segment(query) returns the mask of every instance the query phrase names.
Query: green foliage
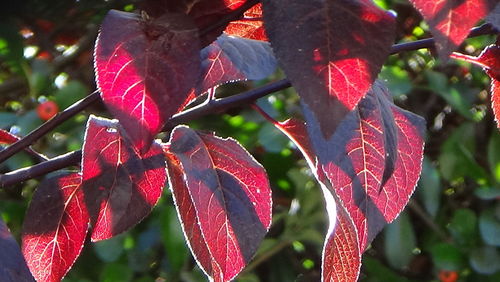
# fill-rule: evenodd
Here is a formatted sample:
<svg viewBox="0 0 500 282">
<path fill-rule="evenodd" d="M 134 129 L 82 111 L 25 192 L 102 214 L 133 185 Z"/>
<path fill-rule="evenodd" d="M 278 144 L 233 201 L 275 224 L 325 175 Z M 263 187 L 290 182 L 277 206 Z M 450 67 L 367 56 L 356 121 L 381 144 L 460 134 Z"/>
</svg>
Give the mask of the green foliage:
<svg viewBox="0 0 500 282">
<path fill-rule="evenodd" d="M 391 281 L 436 280 L 440 270 L 453 270 L 459 273 L 461 281 L 498 281 L 500 270 L 500 136 L 488 109 L 489 99 L 484 89 L 488 89 L 489 81 L 482 71 L 467 64 L 452 62 L 440 64 L 426 49 L 390 57 L 380 75 L 388 84 L 398 104 L 425 117 L 428 123 L 426 155 L 422 174 L 413 204 L 373 242 L 363 259 L 362 281 Z M 36 106 L 44 99 L 55 101 L 62 110 L 91 92 L 94 88 L 91 57 L 92 44 L 87 44 L 63 66 L 56 58 L 64 59 L 71 46 L 59 46 L 56 36 L 72 34 L 78 39 L 95 36 L 96 28 L 88 28 L 98 23 L 109 8 L 132 10 L 136 1 L 51 1 L 29 0 L 16 4 L 13 12 L 0 18 L 0 128 L 24 136 L 43 123 L 36 113 Z M 214 115 L 192 122 L 191 127 L 217 131 L 221 136 L 232 136 L 248 149 L 267 169 L 274 194 L 274 212 L 272 228 L 252 262 L 237 281 L 318 281 L 320 272 L 322 244 L 326 227 L 321 193 L 296 148 L 271 125 L 249 108 L 241 108 L 222 114 Z M 186 245 L 168 189 L 165 196 L 150 216 L 134 229 L 113 239 L 87 246 L 66 281 L 171 281 L 205 281 L 204 276 L 194 262 Z M 91 112 L 107 115 L 103 105 L 97 105 L 62 125 L 33 145 L 36 150 L 52 156 L 81 148 L 86 117 Z M 38 181 L 32 180 L 8 190 L 0 189 L 0 214 L 15 236 L 19 236 L 27 203 Z M 277 119 L 285 119 L 284 112 L 297 113 L 297 97 L 293 90 L 285 90 L 258 101 L 259 105 Z M 430 35 L 415 15 L 408 15 L 407 21 L 416 23 L 398 35 L 400 41 L 416 40 Z M 0 165 L 0 173 L 32 165 L 37 162 L 26 154 L 19 154 Z M 468 40 L 464 49 L 476 54 L 494 38 L 484 37 Z M 218 96 L 226 96 L 251 87 L 246 82 L 218 88 Z M 406 1 L 387 1 L 377 1 L 377 4 L 404 12 Z M 51 31 L 45 32 L 41 26 L 28 20 L 34 16 L 55 25 Z M 26 28 L 35 33 L 35 37 L 23 38 L 19 33 Z M 34 56 L 27 56 L 31 47 L 37 47 Z M 51 54 L 49 59 L 42 57 L 43 51 Z M 59 86 L 55 84 L 57 77 L 63 80 Z M 281 73 L 272 78 L 282 78 Z"/>
</svg>

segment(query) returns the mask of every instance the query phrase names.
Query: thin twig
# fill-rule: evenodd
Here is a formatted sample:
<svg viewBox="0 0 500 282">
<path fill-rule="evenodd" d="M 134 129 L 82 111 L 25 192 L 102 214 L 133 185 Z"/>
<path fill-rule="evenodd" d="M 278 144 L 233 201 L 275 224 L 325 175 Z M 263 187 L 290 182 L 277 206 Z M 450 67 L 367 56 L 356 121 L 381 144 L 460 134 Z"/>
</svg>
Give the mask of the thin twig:
<svg viewBox="0 0 500 282">
<path fill-rule="evenodd" d="M 4 150 L 0 152 L 0 164 L 6 160 L 13 155 L 20 151 L 29 146 L 62 123 L 71 118 L 99 99 L 99 94 L 96 90 L 94 92 L 74 104 L 63 111 L 59 113 L 54 117 L 18 141 L 9 146 Z"/>
<path fill-rule="evenodd" d="M 432 230 L 445 242 L 451 243 L 452 239 L 446 234 L 446 232 L 441 229 L 434 221 L 423 209 L 417 202 L 412 199 L 410 199 L 409 203 L 408 201 L 408 206 L 423 222 Z"/>
<path fill-rule="evenodd" d="M 434 38 L 426 38 L 428 39 L 423 39 L 411 42 L 400 43 L 393 45 L 391 49 L 390 54 L 396 54 L 401 52 L 410 51 L 427 48 L 433 48 L 435 44 Z M 484 24 L 480 26 L 474 28 L 469 32 L 468 38 L 475 37 L 483 35 L 494 34 L 500 32 L 489 24 Z"/>
<path fill-rule="evenodd" d="M 271 258 L 285 248 L 289 246 L 290 246 L 291 242 L 292 241 L 286 240 L 280 242 L 274 246 L 268 251 L 257 257 L 245 267 L 244 272 L 244 273 L 248 273 L 250 272 L 262 263 L 266 261 Z"/>
<path fill-rule="evenodd" d="M 184 123 L 208 114 L 220 111 L 224 111 L 232 107 L 236 107 L 243 104 L 247 104 L 259 98 L 269 94 L 286 88 L 290 86 L 287 80 L 280 80 L 255 89 L 250 90 L 240 94 L 225 98 L 213 100 L 209 103 L 205 103 L 200 107 L 194 107 L 184 112 L 178 114 L 171 118 L 168 124 L 168 130 L 172 129 L 176 124 Z M 27 168 L 16 170 L 0 176 L 0 187 L 4 187 L 46 174 L 53 171 L 61 169 L 68 166 L 77 165 L 81 157 L 81 150 L 77 150 L 66 154 Z"/>
<path fill-rule="evenodd" d="M 208 103 L 196 106 L 178 114 L 171 118 L 164 128 L 165 131 L 171 130 L 175 125 L 189 121 L 211 113 L 223 111 L 233 107 L 252 102 L 271 93 L 288 88 L 292 85 L 288 79 L 283 79 L 264 86 L 253 89 L 249 91 L 226 98 L 213 100 Z M 99 93 L 95 92 L 70 107 L 19 141 L 0 152 L 0 163 L 28 146 L 61 123 L 68 119 L 99 99 Z M 430 48 L 434 46 L 434 40 L 431 38 L 411 42 L 396 44 L 391 48 L 391 54 L 408 51 L 417 50 L 423 48 Z M 471 29 L 470 37 L 497 33 L 499 32 L 487 24 Z M 62 158 L 67 161 L 65 163 L 58 158 L 60 168 L 67 166 L 74 165 L 76 161 L 72 158 Z M 54 171 L 43 167 L 46 165 L 50 168 L 54 168 L 52 159 L 38 165 L 47 172 Z M 16 183 L 16 172 L 12 171 L 9 175 L 9 183 Z M 0 187 L 6 187 L 5 179 L 0 176 Z M 23 176 L 19 176 L 18 182 L 26 180 L 24 173 Z M 82 154 L 79 150 L 73 154 Z"/>
<path fill-rule="evenodd" d="M 33 166 L 12 171 L 5 174 L 0 174 L 0 187 L 7 187 L 19 183 L 23 182 L 27 180 L 41 176 L 51 172 L 65 168 L 72 165 L 76 165 L 81 159 L 81 151 L 73 151 L 59 156 Z"/>
</svg>

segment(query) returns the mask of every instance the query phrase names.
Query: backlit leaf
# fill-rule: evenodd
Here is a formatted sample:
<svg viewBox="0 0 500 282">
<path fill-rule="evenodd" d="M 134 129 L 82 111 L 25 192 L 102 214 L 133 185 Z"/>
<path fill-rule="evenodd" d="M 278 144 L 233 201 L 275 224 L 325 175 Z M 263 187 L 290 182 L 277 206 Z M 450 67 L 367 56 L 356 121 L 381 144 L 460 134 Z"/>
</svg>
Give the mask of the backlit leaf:
<svg viewBox="0 0 500 282">
<path fill-rule="evenodd" d="M 357 108 L 344 119 L 333 136 L 328 139 L 324 139 L 317 120 L 307 105 L 303 104 L 304 113 L 306 117 L 308 130 L 313 149 L 316 153 L 318 164 L 318 170 L 323 171 L 353 220 L 357 228 L 360 250 L 363 251 L 385 224 L 394 220 L 406 205 L 415 187 L 420 174 L 423 154 L 423 133 L 425 128 L 423 119 L 392 104 L 390 93 L 381 83 L 377 82 L 369 93 L 360 103 Z"/>
<path fill-rule="evenodd" d="M 134 14 L 111 10 L 104 20 L 96 43 L 95 54 L 96 80 L 103 100 L 110 111 L 120 122 L 132 140 L 134 146 L 144 153 L 150 146 L 156 134 L 160 131 L 167 119 L 179 111 L 186 103 L 199 76 L 200 61 L 199 56 L 199 47 L 196 28 L 187 16 L 180 14 L 168 14 L 153 20 L 142 19 Z"/>
<path fill-rule="evenodd" d="M 357 231 L 352 218 L 340 202 L 329 182 L 321 171 L 318 171 L 315 165 L 315 158 L 310 143 L 305 124 L 301 121 L 294 119 L 290 119 L 283 122 L 275 123 L 275 126 L 291 139 L 301 151 L 315 175 L 322 189 L 326 204 L 326 207 L 329 219 L 329 227 L 326 236 L 323 248 L 322 267 L 322 281 L 356 281 L 359 275 L 361 264 L 361 254 L 358 241 Z"/>
<path fill-rule="evenodd" d="M 220 19 L 241 7 L 248 0 L 219 0 L 215 1 L 211 0 L 203 0 L 199 1 L 196 1 L 189 10 L 188 13 L 194 20 L 200 31 L 205 31 L 209 28 L 213 28 L 208 33 L 200 34 L 202 36 L 201 41 L 203 47 L 211 43 L 223 32 L 227 25 L 221 25 L 214 29 L 214 24 L 221 20 Z"/>
<path fill-rule="evenodd" d="M 226 33 L 233 36 L 237 36 L 250 39 L 267 41 L 268 40 L 264 29 L 262 17 L 262 5 L 259 3 L 245 12 L 242 19 L 235 21 L 230 22 L 224 31 Z"/>
<path fill-rule="evenodd" d="M 89 215 L 86 205 L 82 188 L 82 179 L 80 174 L 67 172 L 46 179 L 38 187 L 29 206 L 23 226 L 22 241 L 22 250 L 32 274 L 37 281 L 60 281 L 69 270 L 82 250 L 88 229 Z"/>
<path fill-rule="evenodd" d="M 260 41 L 234 37 L 223 34 L 214 42 L 201 51 L 202 65 L 201 63 L 202 72 L 202 76 L 198 85 L 198 94 L 204 93 L 209 89 L 224 83 L 240 80 L 256 80 L 263 79 L 270 75 L 275 71 L 277 64 L 269 43 Z"/>
<path fill-rule="evenodd" d="M 482 67 L 491 79 L 491 96 L 492 106 L 496 122 L 497 122 L 497 127 L 500 128 L 500 46 L 493 44 L 484 49 L 479 56 L 475 57 L 465 55 L 457 53 L 453 53 L 452 56 L 453 58 L 466 61 Z"/>
<path fill-rule="evenodd" d="M 0 250 L 2 250 L 0 253 L 0 276 L 2 280 L 7 282 L 28 281 L 34 281 L 34 280 L 27 265 L 20 248 L 14 237 L 13 237 L 6 224 L 0 218 Z"/>
<path fill-rule="evenodd" d="M 365 95 L 374 81 L 388 55 L 394 39 L 394 16 L 376 7 L 371 0 L 312 0 L 308 1 L 296 0 L 265 0 L 263 4 L 266 32 L 280 64 L 293 85 L 297 90 L 303 102 L 308 105 L 318 121 L 322 133 L 327 139 L 331 136 L 340 122 L 358 103 Z"/>
<path fill-rule="evenodd" d="M 165 159 L 160 145 L 155 142 L 146 153 L 142 155 L 135 150 L 131 143 L 124 135 L 123 130 L 116 120 L 111 120 L 90 116 L 87 126 L 82 159 L 82 174 L 86 199 L 92 219 L 92 240 L 96 241 L 110 238 L 131 228 L 149 214 L 161 195 L 162 190 L 166 180 Z"/>
<path fill-rule="evenodd" d="M 431 32 L 435 39 L 437 49 L 439 55 L 442 60 L 446 61 L 449 55 L 458 48 L 458 47 L 468 35 L 471 28 L 480 20 L 487 16 L 494 7 L 497 1 L 493 0 L 443 0 L 439 1 L 423 0 L 409 0 L 422 15 L 429 25 Z"/>
<path fill-rule="evenodd" d="M 201 268 L 215 281 L 228 281 L 234 278 L 251 259 L 271 224 L 271 192 L 265 170 L 238 143 L 231 139 L 223 139 L 211 134 L 198 133 L 184 126 L 177 126 L 171 134 L 170 146 L 166 148 L 169 176 L 173 193 L 186 238 Z"/>
<path fill-rule="evenodd" d="M 5 144 L 11 144 L 19 140 L 21 139 L 17 136 L 5 130 L 1 129 L 0 130 L 0 145 Z"/>
<path fill-rule="evenodd" d="M 356 228 L 351 218 L 345 208 L 337 204 L 336 209 L 336 220 L 329 225 L 332 230 L 328 231 L 323 248 L 322 267 L 322 281 L 334 282 L 341 281 L 356 281 L 359 275 L 361 264 L 361 254 L 357 240 L 357 233 Z M 333 216 L 329 210 L 328 206 L 330 201 L 327 200 L 327 208 L 329 217 Z M 328 197 L 325 193 L 333 193 L 328 190 L 323 190 L 326 199 Z M 335 201 L 330 202 L 335 203 Z"/>
<path fill-rule="evenodd" d="M 0 146 L 3 145 L 9 145 L 14 143 L 21 139 L 21 138 L 9 132 L 2 129 L 0 129 Z M 36 152 L 32 150 L 32 149 L 28 147 L 24 150 L 33 155 L 37 155 L 40 154 Z"/>
</svg>

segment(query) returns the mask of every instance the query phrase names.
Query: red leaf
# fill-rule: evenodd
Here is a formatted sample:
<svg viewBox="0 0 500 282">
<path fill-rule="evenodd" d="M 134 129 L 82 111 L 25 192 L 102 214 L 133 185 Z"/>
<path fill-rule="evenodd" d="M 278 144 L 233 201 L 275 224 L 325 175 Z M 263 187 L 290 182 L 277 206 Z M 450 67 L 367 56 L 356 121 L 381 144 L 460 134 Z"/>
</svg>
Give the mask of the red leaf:
<svg viewBox="0 0 500 282">
<path fill-rule="evenodd" d="M 342 122 L 333 136 L 327 140 L 323 138 L 318 122 L 307 106 L 303 105 L 312 146 L 317 155 L 319 175 L 324 173 L 355 223 L 358 232 L 359 248 L 362 252 L 385 224 L 394 220 L 406 205 L 414 189 L 420 173 L 423 153 L 423 144 L 424 120 L 420 117 L 397 107 L 390 100 L 390 94 L 386 88 L 379 83 L 375 83 L 368 95 L 360 103 L 357 109 L 351 112 Z"/>
<path fill-rule="evenodd" d="M 244 14 L 242 19 L 235 21 L 230 22 L 224 31 L 226 33 L 233 36 L 237 36 L 250 39 L 268 41 L 263 24 L 262 17 L 262 7 L 261 3 L 260 3 L 247 10 Z"/>
<path fill-rule="evenodd" d="M 418 0 L 410 0 L 427 22 L 434 37 L 439 56 L 445 62 L 449 55 L 456 50 L 467 36 L 470 30 L 477 22 L 485 17 L 494 7 L 497 2 L 496 0 L 452 0 L 440 1 Z"/>
<path fill-rule="evenodd" d="M 0 129 L 0 145 L 4 144 L 9 145 L 14 143 L 21 139 L 21 138 L 9 132 L 2 129 Z M 25 148 L 24 150 L 34 156 L 38 156 L 45 157 L 45 156 L 39 154 L 32 149 L 28 147 L 29 148 Z"/>
<path fill-rule="evenodd" d="M 24 258 L 20 248 L 18 244 L 5 223 L 0 218 L 0 250 L 2 250 L 0 253 L 0 275 L 3 281 L 35 281 L 32 276 Z"/>
<path fill-rule="evenodd" d="M 194 20 L 200 31 L 206 30 L 207 28 L 211 27 L 225 16 L 236 10 L 242 6 L 247 0 L 202 0 L 197 2 L 189 9 L 188 13 Z M 212 31 L 207 34 L 201 34 L 202 36 L 201 41 L 203 46 L 209 45 L 211 43 L 223 32 L 226 27 L 227 26 L 223 25 Z"/>
<path fill-rule="evenodd" d="M 315 175 L 322 189 L 325 199 L 328 216 L 330 220 L 328 232 L 327 232 L 323 249 L 322 268 L 322 281 L 356 281 L 359 275 L 361 263 L 361 253 L 359 247 L 356 227 L 350 216 L 334 193 L 329 181 L 325 178 L 324 174 L 318 175 L 321 172 L 317 170 L 314 156 L 307 133 L 305 124 L 301 121 L 292 119 L 274 124 L 290 138 L 301 151 Z"/>
<path fill-rule="evenodd" d="M 22 243 L 22 250 L 32 274 L 39 281 L 60 281 L 69 270 L 79 255 L 83 247 L 88 228 L 89 216 L 86 206 L 83 191 L 81 187 L 82 179 L 80 174 L 67 172 L 44 180 L 37 188 L 27 212 L 23 226 Z"/>
<path fill-rule="evenodd" d="M 154 142 L 149 151 L 142 155 L 135 150 L 129 140 L 123 137 L 121 128 L 117 122 L 96 117 L 90 116 L 87 127 L 82 159 L 82 174 L 87 203 L 91 215 L 93 228 L 91 239 L 96 241 L 110 238 L 131 228 L 149 214 L 161 195 L 162 190 L 166 180 L 165 161 L 161 146 Z"/>
<path fill-rule="evenodd" d="M 200 61 L 196 27 L 192 24 L 187 16 L 180 14 L 168 14 L 152 21 L 140 19 L 136 15 L 112 10 L 108 14 L 104 20 L 96 43 L 95 56 L 96 80 L 104 102 L 111 112 L 120 122 L 132 140 L 135 147 L 144 153 L 149 148 L 155 135 L 160 131 L 167 119 L 181 110 L 187 101 L 199 76 Z"/>
<path fill-rule="evenodd" d="M 361 253 L 358 245 L 356 228 L 351 218 L 343 206 L 337 203 L 336 210 L 336 221 L 335 228 L 328 231 L 323 248 L 322 267 L 322 281 L 334 282 L 343 281 L 357 281 L 360 272 L 361 262 Z M 326 193 L 332 193 L 328 190 L 322 189 L 327 199 Z M 335 216 L 329 212 L 329 217 Z M 333 226 L 331 222 L 329 226 Z"/>
<path fill-rule="evenodd" d="M 263 3 L 266 31 L 279 62 L 303 101 L 312 111 L 319 122 L 322 133 L 327 138 L 331 136 L 340 122 L 350 110 L 354 109 L 360 100 L 370 88 L 388 55 L 394 39 L 394 16 L 378 8 L 369 0 L 327 0 L 323 1 L 281 0 L 265 0 Z"/>
<path fill-rule="evenodd" d="M 215 41 L 201 51 L 202 63 L 202 75 L 197 88 L 199 94 L 206 92 L 209 89 L 225 83 L 240 80 L 256 80 L 263 79 L 272 74 L 276 69 L 276 61 L 272 51 L 268 43 L 264 42 L 228 36 L 223 34 Z"/>
<path fill-rule="evenodd" d="M 457 59 L 463 60 L 474 64 L 482 67 L 491 79 L 491 94 L 492 106 L 497 126 L 500 130 L 500 62 L 500 46 L 494 44 L 485 48 L 478 57 L 474 57 L 462 54 L 457 53 L 453 53 L 451 57 Z"/>
<path fill-rule="evenodd" d="M 0 129 L 0 144 L 11 144 L 21 139 L 19 137 L 9 132 L 2 129 Z"/>
<path fill-rule="evenodd" d="M 251 259 L 271 224 L 271 192 L 265 170 L 235 141 L 231 139 L 222 139 L 211 134 L 204 134 L 198 133 L 184 126 L 177 126 L 171 134 L 171 145 L 167 152 L 169 159 L 168 164 L 171 186 L 186 238 L 201 268 L 215 281 L 228 281 L 234 278 Z"/>
</svg>

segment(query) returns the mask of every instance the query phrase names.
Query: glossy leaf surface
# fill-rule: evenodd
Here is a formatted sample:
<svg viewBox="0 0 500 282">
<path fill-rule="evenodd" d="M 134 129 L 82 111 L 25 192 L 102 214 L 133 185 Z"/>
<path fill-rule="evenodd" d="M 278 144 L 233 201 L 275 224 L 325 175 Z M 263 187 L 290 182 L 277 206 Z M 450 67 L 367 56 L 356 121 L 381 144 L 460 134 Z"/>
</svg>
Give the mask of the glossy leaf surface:
<svg viewBox="0 0 500 282">
<path fill-rule="evenodd" d="M 81 186 L 82 182 L 81 174 L 75 173 L 64 173 L 46 179 L 38 187 L 29 206 L 23 226 L 22 241 L 22 250 L 32 274 L 37 281 L 60 281 L 69 270 L 82 250 L 88 230 L 89 214 L 86 205 L 83 191 Z"/>
<path fill-rule="evenodd" d="M 423 154 L 423 133 L 425 128 L 423 119 L 392 104 L 388 90 L 377 81 L 367 96 L 361 101 L 356 110 L 352 111 L 342 122 L 333 136 L 329 139 L 324 139 L 317 120 L 305 104 L 303 108 L 306 117 L 310 139 L 317 157 L 319 174 L 324 173 L 355 223 L 358 233 L 359 249 L 363 251 L 385 224 L 394 220 L 406 205 L 415 187 L 420 174 Z"/>
<path fill-rule="evenodd" d="M 206 274 L 216 281 L 228 281 L 234 278 L 251 259 L 271 224 L 271 191 L 265 170 L 238 143 L 231 139 L 223 139 L 211 134 L 198 133 L 184 126 L 177 126 L 171 134 L 170 146 L 167 150 L 168 163 L 171 185 L 184 231 L 194 256 Z"/>
<path fill-rule="evenodd" d="M 110 238 L 131 228 L 149 214 L 161 195 L 166 179 L 165 160 L 161 147 L 158 143 L 153 143 L 149 151 L 142 155 L 135 150 L 129 140 L 123 136 L 123 130 L 116 121 L 91 116 L 88 121 L 82 159 L 82 174 L 87 205 L 91 214 L 92 224 L 92 240 L 96 241 Z"/>
<path fill-rule="evenodd" d="M 409 0 L 422 15 L 428 24 L 435 39 L 438 52 L 440 58 L 445 61 L 452 52 L 455 51 L 467 36 L 471 28 L 480 20 L 487 16 L 494 7 L 497 1 L 493 0 L 442 0 L 438 1 L 422 0 Z"/>
<path fill-rule="evenodd" d="M 283 122 L 280 122 L 274 125 L 291 139 L 301 151 L 315 175 L 322 189 L 325 200 L 327 212 L 329 220 L 329 226 L 324 243 L 322 257 L 322 281 L 356 281 L 359 275 L 361 264 L 361 253 L 359 247 L 356 227 L 351 217 L 339 200 L 329 182 L 321 171 L 318 171 L 315 163 L 315 159 L 304 122 L 294 119 L 290 119 Z"/>
<path fill-rule="evenodd" d="M 263 2 L 266 31 L 279 62 L 292 84 L 297 90 L 302 100 L 311 110 L 319 122 L 322 133 L 327 138 L 331 136 L 338 124 L 350 110 L 354 109 L 370 88 L 388 55 L 394 39 L 394 16 L 376 7 L 371 0 L 314 0 L 310 1 L 292 0 L 267 0 Z"/>
<path fill-rule="evenodd" d="M 277 64 L 269 43 L 260 41 L 234 37 L 223 34 L 214 42 L 201 51 L 202 65 L 202 76 L 198 85 L 198 93 L 200 94 L 205 92 L 209 89 L 225 83 L 240 80 L 256 80 L 263 79 L 270 75 L 275 71 Z"/>
<path fill-rule="evenodd" d="M 200 48 L 198 42 L 196 28 L 187 16 L 180 14 L 168 14 L 153 20 L 142 19 L 134 14 L 111 10 L 104 19 L 96 45 L 95 55 L 96 80 L 103 100 L 109 110 L 120 122 L 132 140 L 134 146 L 143 153 L 147 151 L 155 136 L 162 128 L 166 120 L 183 108 L 187 101 L 192 90 L 198 79 L 200 64 L 199 54 Z"/>
<path fill-rule="evenodd" d="M 34 280 L 27 265 L 20 248 L 17 242 L 11 233 L 4 221 L 0 219 L 0 249 L 2 250 L 0 253 L 0 277 L 2 277 L 3 281 L 9 282 L 26 281 L 34 281 Z"/>
</svg>

